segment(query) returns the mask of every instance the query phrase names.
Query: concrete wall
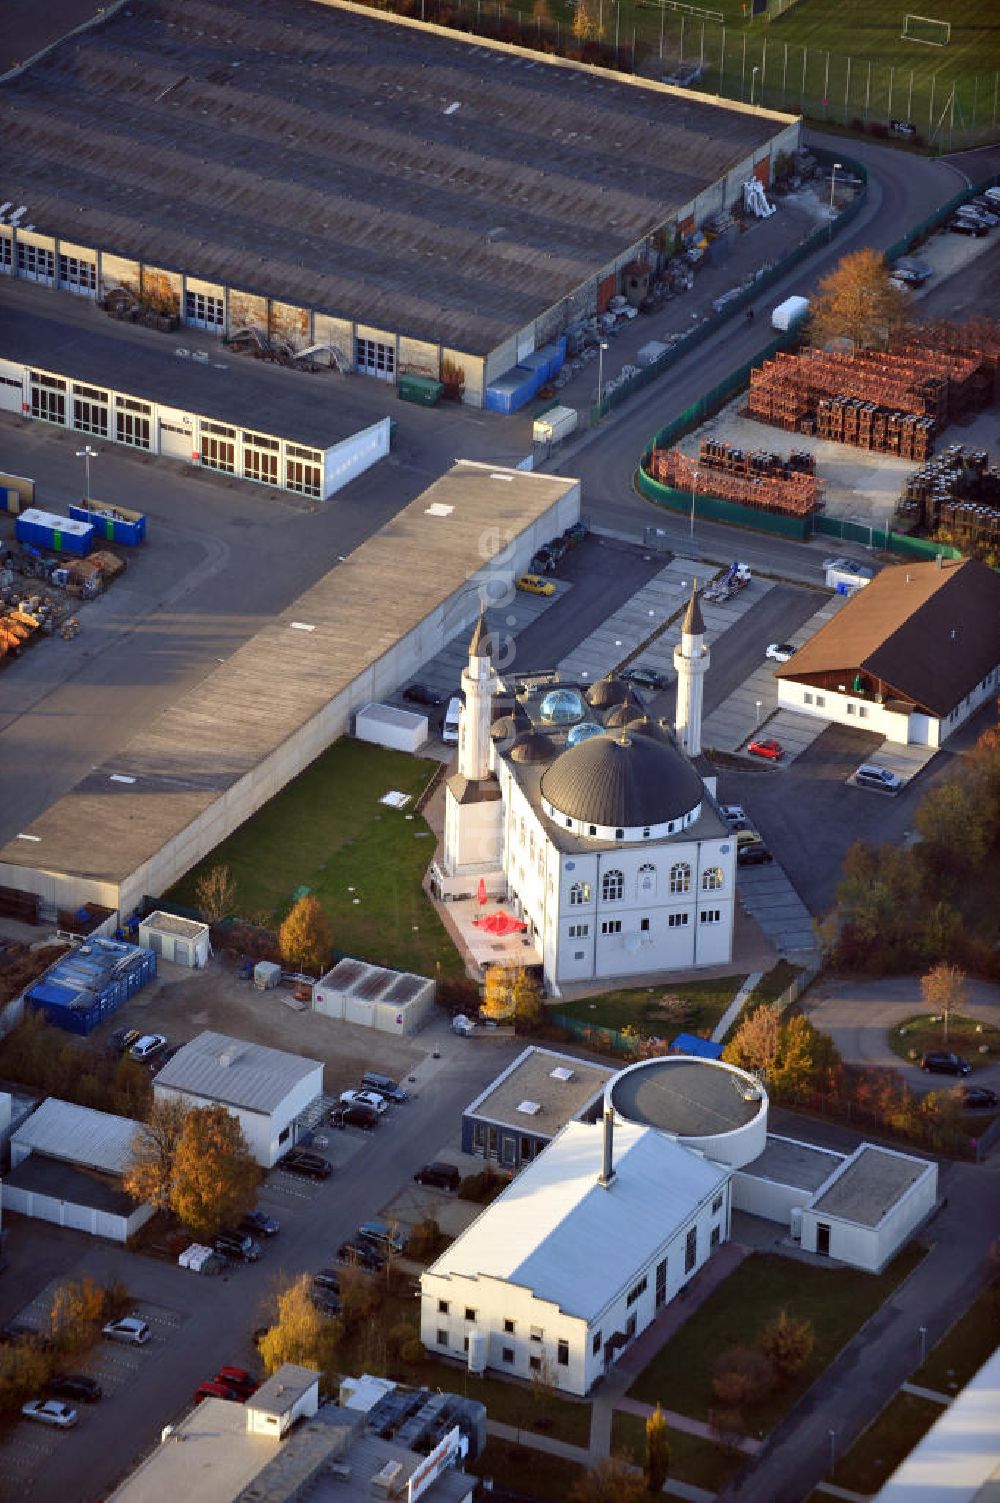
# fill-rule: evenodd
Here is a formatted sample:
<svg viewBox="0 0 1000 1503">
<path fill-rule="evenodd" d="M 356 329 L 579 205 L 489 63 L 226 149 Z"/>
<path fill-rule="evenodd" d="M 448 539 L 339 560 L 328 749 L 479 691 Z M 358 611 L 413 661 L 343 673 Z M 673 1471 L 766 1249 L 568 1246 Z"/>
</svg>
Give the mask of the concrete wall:
<svg viewBox="0 0 1000 1503">
<path fill-rule="evenodd" d="M 42 1194 L 4 1183 L 0 1187 L 0 1201 L 4 1210 L 17 1212 L 31 1218 L 45 1221 L 123 1244 L 141 1228 L 153 1215 L 153 1206 L 146 1204 L 139 1206 L 127 1216 L 59 1200 Z"/>
<path fill-rule="evenodd" d="M 781 1184 L 737 1170 L 733 1178 L 733 1208 L 780 1224 L 790 1231 L 792 1209 L 806 1207 L 812 1197 L 811 1192 L 800 1187 Z"/>
</svg>

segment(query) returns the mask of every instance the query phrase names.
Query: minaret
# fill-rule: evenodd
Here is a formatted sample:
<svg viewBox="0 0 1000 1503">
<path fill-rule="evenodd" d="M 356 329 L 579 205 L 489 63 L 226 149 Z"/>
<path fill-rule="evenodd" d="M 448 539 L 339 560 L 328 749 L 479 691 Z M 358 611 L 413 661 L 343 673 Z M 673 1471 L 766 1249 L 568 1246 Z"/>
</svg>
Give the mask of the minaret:
<svg viewBox="0 0 1000 1503">
<path fill-rule="evenodd" d="M 674 651 L 674 665 L 677 676 L 676 691 L 675 730 L 682 749 L 691 757 L 700 756 L 703 706 L 703 680 L 710 664 L 710 652 L 704 641 L 705 628 L 698 601 L 697 580 L 695 580 L 682 627 L 681 641 Z"/>
<path fill-rule="evenodd" d="M 490 772 L 490 732 L 493 700 L 498 688 L 498 680 L 492 664 L 490 637 L 486 627 L 484 613 L 482 609 L 469 646 L 469 664 L 463 671 L 461 680 L 464 698 L 460 721 L 458 761 L 458 773 L 472 783 L 487 778 Z"/>
</svg>

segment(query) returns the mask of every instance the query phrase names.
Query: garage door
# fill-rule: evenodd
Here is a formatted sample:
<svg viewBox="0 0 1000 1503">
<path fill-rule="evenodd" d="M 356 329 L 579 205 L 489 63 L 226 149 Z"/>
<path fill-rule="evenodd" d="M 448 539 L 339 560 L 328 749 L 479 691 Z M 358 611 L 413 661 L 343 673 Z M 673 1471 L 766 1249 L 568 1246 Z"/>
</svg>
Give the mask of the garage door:
<svg viewBox="0 0 1000 1503">
<path fill-rule="evenodd" d="M 161 419 L 159 426 L 159 452 L 161 456 L 191 462 L 193 449 L 193 436 L 191 430 Z"/>
<path fill-rule="evenodd" d="M 370 339 L 358 337 L 356 341 L 356 369 L 359 374 L 373 376 L 379 379 L 390 381 L 395 380 L 395 349 L 393 345 L 383 343 Z"/>
</svg>

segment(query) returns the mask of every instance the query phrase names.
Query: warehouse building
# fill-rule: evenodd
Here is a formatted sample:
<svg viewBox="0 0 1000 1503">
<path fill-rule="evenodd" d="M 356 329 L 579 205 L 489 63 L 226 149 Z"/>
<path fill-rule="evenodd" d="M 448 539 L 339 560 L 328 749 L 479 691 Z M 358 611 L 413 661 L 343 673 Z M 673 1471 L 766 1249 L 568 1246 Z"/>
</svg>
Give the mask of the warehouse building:
<svg viewBox="0 0 1000 1503">
<path fill-rule="evenodd" d="M 190 1107 L 222 1105 L 238 1120 L 253 1156 L 264 1168 L 270 1168 L 295 1144 L 297 1122 L 323 1093 L 323 1062 L 205 1030 L 181 1048 L 155 1076 L 153 1086 L 155 1101 L 180 1100 Z"/>
<path fill-rule="evenodd" d="M 93 900 L 127 917 L 146 894 L 161 894 L 348 730 L 352 716 L 371 700 L 386 697 L 478 615 L 481 597 L 500 601 L 541 544 L 580 518 L 579 481 L 461 461 L 157 718 L 0 849 L 0 885 L 35 894 L 65 909 Z"/>
<path fill-rule="evenodd" d="M 529 1046 L 465 1109 L 462 1119 L 462 1151 L 514 1169 L 531 1162 L 569 1121 L 592 1121 L 600 1117 L 605 1087 L 615 1072 L 610 1068 L 538 1046 Z"/>
<path fill-rule="evenodd" d="M 148 0 L 59 45 L 0 91 L 0 155 L 6 161 L 0 209 L 0 271 L 94 299 L 121 289 L 167 317 L 225 337 L 247 331 L 295 350 L 323 352 L 340 367 L 389 382 L 406 373 L 438 379 L 451 371 L 469 403 L 482 405 L 487 387 L 551 341 L 575 318 L 604 309 L 637 259 L 653 270 L 672 251 L 676 237 L 734 202 L 751 175 L 768 184 L 776 155 L 799 145 L 799 119 L 393 17 L 339 0 Z"/>
<path fill-rule="evenodd" d="M 935 563 L 901 565 L 883 570 L 864 588 L 856 591 L 837 614 L 785 664 L 776 670 L 779 707 L 870 731 L 896 743 L 938 747 L 1000 689 L 1000 575 L 976 559 L 945 560 L 940 556 Z"/>
</svg>

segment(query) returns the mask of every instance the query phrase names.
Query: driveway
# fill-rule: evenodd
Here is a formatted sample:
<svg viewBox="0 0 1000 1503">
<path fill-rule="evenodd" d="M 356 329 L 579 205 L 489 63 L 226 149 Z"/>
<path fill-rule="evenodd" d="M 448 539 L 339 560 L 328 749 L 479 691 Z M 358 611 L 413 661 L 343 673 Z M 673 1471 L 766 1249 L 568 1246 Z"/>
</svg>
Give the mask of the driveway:
<svg viewBox="0 0 1000 1503">
<path fill-rule="evenodd" d="M 828 980 L 809 990 L 801 1006 L 815 1026 L 830 1035 L 846 1063 L 900 1069 L 913 1089 L 927 1091 L 952 1085 L 951 1077 L 927 1076 L 915 1065 L 909 1065 L 893 1053 L 886 1040 L 886 1033 L 913 1015 L 927 1011 L 922 1000 L 919 976 L 866 979 Z M 962 1008 L 963 1014 L 981 1022 L 1000 1026 L 1000 984 L 970 979 L 968 986 L 968 1002 Z M 974 1083 L 1000 1088 L 1000 1060 L 975 1074 Z"/>
</svg>

